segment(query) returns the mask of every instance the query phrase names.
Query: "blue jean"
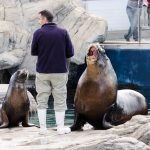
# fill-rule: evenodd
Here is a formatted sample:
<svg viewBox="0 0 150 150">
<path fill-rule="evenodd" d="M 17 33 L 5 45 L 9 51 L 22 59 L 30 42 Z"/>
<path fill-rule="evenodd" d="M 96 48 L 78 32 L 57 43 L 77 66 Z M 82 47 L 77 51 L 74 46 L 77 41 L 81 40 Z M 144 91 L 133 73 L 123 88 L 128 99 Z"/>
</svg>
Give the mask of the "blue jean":
<svg viewBox="0 0 150 150">
<path fill-rule="evenodd" d="M 148 26 L 148 19 L 147 6 L 143 6 L 142 10 L 144 21 L 143 19 L 143 24 L 144 26 Z"/>
<path fill-rule="evenodd" d="M 138 8 L 132 8 L 127 6 L 126 11 L 129 19 L 130 25 L 129 30 L 128 28 L 128 32 L 129 33 L 125 34 L 125 38 L 130 39 L 132 35 L 134 40 L 138 40 L 138 12 L 139 14 Z"/>
</svg>

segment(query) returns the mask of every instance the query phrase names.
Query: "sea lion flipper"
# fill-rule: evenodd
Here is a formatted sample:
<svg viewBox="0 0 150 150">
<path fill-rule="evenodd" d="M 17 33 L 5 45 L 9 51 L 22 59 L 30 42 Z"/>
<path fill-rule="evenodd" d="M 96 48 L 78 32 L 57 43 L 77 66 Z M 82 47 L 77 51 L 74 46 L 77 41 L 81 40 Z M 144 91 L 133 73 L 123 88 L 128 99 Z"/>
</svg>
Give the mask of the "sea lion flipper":
<svg viewBox="0 0 150 150">
<path fill-rule="evenodd" d="M 70 127 L 71 129 L 71 131 L 81 130 L 84 125 L 86 122 L 83 118 L 84 117 L 80 114 L 76 112 L 75 115 L 74 124 Z"/>
<path fill-rule="evenodd" d="M 106 114 L 105 112 L 102 123 L 104 129 L 108 129 L 113 127 L 113 126 L 110 122 L 106 121 L 107 112 Z"/>
<path fill-rule="evenodd" d="M 1 110 L 1 123 L 0 128 L 3 128 L 8 127 L 9 122 L 6 112 L 3 110 Z"/>
<path fill-rule="evenodd" d="M 32 127 L 36 125 L 33 124 L 29 124 L 28 122 L 28 118 L 29 114 L 27 113 L 24 117 L 22 122 L 22 126 L 25 127 Z"/>
</svg>

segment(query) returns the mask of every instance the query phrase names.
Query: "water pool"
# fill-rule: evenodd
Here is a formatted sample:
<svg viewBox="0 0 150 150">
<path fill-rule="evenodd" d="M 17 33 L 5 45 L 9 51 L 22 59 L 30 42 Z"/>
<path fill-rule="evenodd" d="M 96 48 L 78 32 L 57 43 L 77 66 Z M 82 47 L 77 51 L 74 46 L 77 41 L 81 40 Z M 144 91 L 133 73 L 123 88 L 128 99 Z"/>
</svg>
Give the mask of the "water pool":
<svg viewBox="0 0 150 150">
<path fill-rule="evenodd" d="M 47 122 L 47 126 L 48 128 L 53 127 L 57 126 L 56 125 L 55 120 L 54 110 L 52 109 L 48 109 L 47 112 L 47 119 L 46 117 Z M 65 120 L 65 125 L 72 125 L 73 124 L 74 116 L 74 109 L 69 109 L 66 111 Z M 36 124 L 34 125 L 39 125 L 39 123 L 37 113 L 32 113 L 34 114 L 31 114 L 29 121 L 31 123 Z"/>
</svg>

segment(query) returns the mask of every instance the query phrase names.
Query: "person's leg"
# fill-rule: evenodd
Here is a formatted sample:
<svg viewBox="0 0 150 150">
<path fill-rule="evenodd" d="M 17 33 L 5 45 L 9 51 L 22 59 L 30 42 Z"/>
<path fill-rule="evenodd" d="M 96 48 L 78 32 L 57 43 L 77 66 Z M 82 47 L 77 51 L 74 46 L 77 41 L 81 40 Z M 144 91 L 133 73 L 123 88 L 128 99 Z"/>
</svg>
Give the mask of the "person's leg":
<svg viewBox="0 0 150 150">
<path fill-rule="evenodd" d="M 68 127 L 64 127 L 64 124 L 65 112 L 67 108 L 66 100 L 67 98 L 67 89 L 66 85 L 68 80 L 68 74 L 66 73 L 59 73 L 61 74 L 56 74 L 52 75 L 51 79 L 53 80 L 51 80 L 52 86 L 52 94 L 54 98 L 54 103 L 55 117 L 56 121 L 57 129 L 58 134 L 63 134 L 71 132 L 70 128 Z"/>
<path fill-rule="evenodd" d="M 129 27 L 128 31 L 129 32 L 125 34 L 124 37 L 126 40 L 126 41 L 130 41 L 130 37 L 132 36 L 129 36 L 131 32 L 131 27 Z"/>
<path fill-rule="evenodd" d="M 133 39 L 136 41 L 138 41 L 138 28 L 137 26 L 133 32 Z"/>
<path fill-rule="evenodd" d="M 148 26 L 150 26 L 150 3 L 147 8 L 148 18 Z"/>
<path fill-rule="evenodd" d="M 143 22 L 144 20 L 143 24 L 144 26 L 148 26 L 148 19 L 147 6 L 143 6 L 142 10 L 143 14 Z"/>
<path fill-rule="evenodd" d="M 150 26 L 150 14 L 148 14 L 148 26 Z"/>
<path fill-rule="evenodd" d="M 45 134 L 47 133 L 46 122 L 46 116 L 48 105 L 48 101 L 50 93 L 51 95 L 51 90 L 50 81 L 48 79 L 47 75 L 38 73 L 36 73 L 36 88 L 37 94 L 38 92 L 36 99 L 37 97 L 38 107 L 37 109 L 39 122 L 40 127 L 40 131 L 39 134 Z"/>
<path fill-rule="evenodd" d="M 133 39 L 136 41 L 138 41 L 138 19 L 140 14 L 141 16 L 141 9 L 137 10 L 139 9 L 134 9 L 133 12 L 133 16 L 134 16 L 132 20 L 132 24 L 131 31 L 133 35 Z"/>
<path fill-rule="evenodd" d="M 124 38 L 128 41 L 130 41 L 130 37 L 132 36 L 131 30 L 132 18 L 133 17 L 132 8 L 131 8 L 127 6 L 126 10 L 130 24 L 130 26 L 128 30 L 128 33 L 124 35 Z"/>
</svg>

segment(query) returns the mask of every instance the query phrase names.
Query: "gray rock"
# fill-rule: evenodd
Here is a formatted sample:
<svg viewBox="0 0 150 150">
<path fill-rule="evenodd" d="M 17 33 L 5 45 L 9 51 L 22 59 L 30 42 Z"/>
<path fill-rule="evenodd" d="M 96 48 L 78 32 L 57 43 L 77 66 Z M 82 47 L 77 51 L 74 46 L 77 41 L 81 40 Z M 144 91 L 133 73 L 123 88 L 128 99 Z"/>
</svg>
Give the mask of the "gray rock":
<svg viewBox="0 0 150 150">
<path fill-rule="evenodd" d="M 71 134 L 63 135 L 58 135 L 56 131 L 56 130 L 50 128 L 48 129 L 48 133 L 46 136 L 42 136 L 38 135 L 39 129 L 34 127 L 30 128 L 22 128 L 22 127 L 10 129 L 1 129 L 0 132 L 1 134 L 0 139 L 1 147 L 1 148 L 6 150 L 10 149 L 10 145 L 11 146 L 11 150 L 32 150 L 30 149 L 39 150 L 150 150 L 150 147 L 149 138 L 146 134 L 142 134 L 147 130 L 143 129 L 146 127 L 148 132 L 149 129 L 150 131 L 150 126 L 149 124 L 150 120 L 150 116 L 136 116 L 131 119 L 131 120 L 124 124 L 113 128 L 108 130 L 95 130 L 87 128 L 84 128 L 84 131 L 80 131 L 69 133 Z M 145 137 L 141 139 L 140 137 Z M 138 137 L 137 135 L 138 132 Z"/>
<path fill-rule="evenodd" d="M 18 66 L 21 64 L 26 54 L 26 50 L 28 42 L 29 36 L 29 35 L 25 30 L 21 29 L 13 24 L 12 22 L 4 21 L 0 21 L 0 70 L 6 69 Z"/>
<path fill-rule="evenodd" d="M 70 34 L 73 43 L 75 48 L 75 55 L 71 61 L 77 64 L 81 64 L 84 62 L 84 58 L 88 44 L 94 41 L 104 42 L 106 36 L 107 28 L 107 22 L 103 18 L 97 17 L 86 12 L 83 8 L 79 7 L 80 0 L 55 0 L 57 1 L 49 0 L 4 0 L 0 2 L 0 20 L 6 20 L 9 25 L 8 32 L 0 32 L 0 45 L 1 47 L 3 39 L 5 45 L 2 49 L 0 46 L 0 52 L 9 51 L 14 45 L 17 50 L 21 45 L 21 49 L 25 49 L 25 53 L 20 55 L 21 58 L 26 56 L 21 66 L 21 68 L 25 67 L 31 71 L 29 72 L 35 74 L 35 66 L 36 58 L 33 58 L 30 54 L 30 46 L 32 39 L 32 35 L 35 30 L 40 27 L 38 24 L 37 18 L 38 12 L 44 9 L 50 10 L 54 15 L 54 20 L 58 25 L 67 29 Z M 4 64 L 4 58 L 3 61 L 3 68 L 0 67 L 0 69 L 4 69 L 4 67 L 6 62 L 6 68 L 10 65 L 10 61 L 7 57 Z M 18 61 L 18 63 L 14 62 L 13 64 L 11 61 L 13 67 L 19 64 L 20 65 L 22 61 Z M 16 30 L 16 26 L 19 26 L 20 30 Z M 26 36 L 25 32 L 30 34 L 30 36 Z M 0 22 L 0 26 L 3 26 L 3 22 Z M 12 42 L 9 41 L 11 36 Z M 31 42 L 28 45 L 27 41 Z M 19 40 L 23 40 L 20 43 Z M 13 28 L 13 32 L 11 31 Z M 17 37 L 17 39 L 14 38 Z M 15 40 L 15 45 L 14 43 Z"/>
</svg>

